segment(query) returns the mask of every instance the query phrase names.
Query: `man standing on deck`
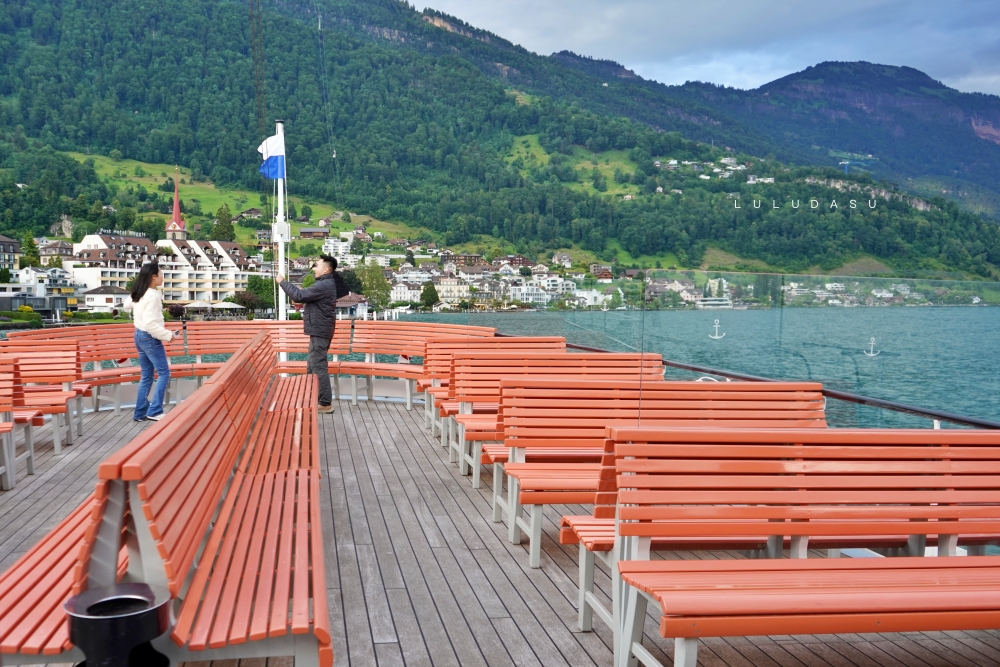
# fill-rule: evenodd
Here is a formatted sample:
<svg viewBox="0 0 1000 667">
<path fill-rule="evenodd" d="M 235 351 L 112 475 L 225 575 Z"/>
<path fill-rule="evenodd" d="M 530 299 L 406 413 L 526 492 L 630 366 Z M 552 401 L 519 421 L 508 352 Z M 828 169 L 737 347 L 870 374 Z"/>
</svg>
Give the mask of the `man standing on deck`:
<svg viewBox="0 0 1000 667">
<path fill-rule="evenodd" d="M 307 372 L 316 374 L 318 382 L 318 413 L 333 413 L 328 361 L 328 352 L 335 329 L 337 300 L 350 293 L 343 279 L 337 271 L 337 259 L 327 255 L 322 255 L 313 267 L 315 283 L 307 289 L 301 289 L 290 283 L 279 273 L 276 277 L 279 285 L 292 301 L 305 304 L 303 315 L 304 333 L 310 337 L 307 366 Z"/>
</svg>

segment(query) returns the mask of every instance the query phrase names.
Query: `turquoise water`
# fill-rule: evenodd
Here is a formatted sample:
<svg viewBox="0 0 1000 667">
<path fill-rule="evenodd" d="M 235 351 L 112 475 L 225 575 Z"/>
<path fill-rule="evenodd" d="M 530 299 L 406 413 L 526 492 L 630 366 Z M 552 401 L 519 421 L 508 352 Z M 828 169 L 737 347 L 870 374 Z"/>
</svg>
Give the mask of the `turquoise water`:
<svg viewBox="0 0 1000 667">
<path fill-rule="evenodd" d="M 861 307 L 857 308 L 783 308 L 767 310 L 681 311 L 587 311 L 417 316 L 437 320 L 497 327 L 503 333 L 526 335 L 563 335 L 571 342 L 609 349 L 654 351 L 676 361 L 775 378 L 820 381 L 831 388 L 1000 422 L 1000 307 Z M 927 419 L 831 400 L 828 405 L 832 425 L 930 427 Z M 696 377 L 688 372 L 668 370 L 668 375 L 679 379 Z M 719 320 L 720 339 L 714 340 L 714 321 Z M 866 355 L 874 336 L 876 356 Z"/>
</svg>

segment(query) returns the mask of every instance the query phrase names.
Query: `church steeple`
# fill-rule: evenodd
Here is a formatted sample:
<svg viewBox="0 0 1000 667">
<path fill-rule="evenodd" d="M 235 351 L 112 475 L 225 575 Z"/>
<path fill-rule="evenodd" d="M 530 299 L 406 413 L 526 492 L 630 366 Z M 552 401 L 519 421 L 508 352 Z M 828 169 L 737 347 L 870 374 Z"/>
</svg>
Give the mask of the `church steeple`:
<svg viewBox="0 0 1000 667">
<path fill-rule="evenodd" d="M 166 227 L 167 238 L 173 240 L 186 240 L 187 236 L 186 226 L 181 217 L 179 197 L 179 169 L 175 168 L 175 188 L 173 204 L 172 220 Z"/>
</svg>

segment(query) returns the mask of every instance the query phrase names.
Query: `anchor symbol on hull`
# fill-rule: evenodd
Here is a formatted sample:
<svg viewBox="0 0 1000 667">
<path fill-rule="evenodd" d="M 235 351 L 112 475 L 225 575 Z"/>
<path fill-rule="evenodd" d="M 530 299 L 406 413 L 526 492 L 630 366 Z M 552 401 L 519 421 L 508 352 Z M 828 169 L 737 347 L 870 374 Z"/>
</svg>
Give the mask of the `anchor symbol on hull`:
<svg viewBox="0 0 1000 667">
<path fill-rule="evenodd" d="M 719 330 L 720 324 L 717 318 L 714 322 L 715 335 L 710 334 L 709 337 L 713 339 L 718 340 L 726 336 L 725 332 L 719 335 Z"/>
<path fill-rule="evenodd" d="M 873 336 L 870 340 L 870 350 L 862 352 L 867 356 L 872 357 L 879 355 L 880 351 L 875 351 L 874 348 L 875 340 L 876 340 Z"/>
</svg>

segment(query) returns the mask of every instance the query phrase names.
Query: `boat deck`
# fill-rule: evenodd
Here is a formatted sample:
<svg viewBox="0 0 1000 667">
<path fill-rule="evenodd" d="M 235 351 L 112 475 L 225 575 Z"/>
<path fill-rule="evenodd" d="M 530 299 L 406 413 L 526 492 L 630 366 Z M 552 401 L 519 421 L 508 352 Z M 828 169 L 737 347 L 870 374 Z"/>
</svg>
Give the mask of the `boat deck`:
<svg viewBox="0 0 1000 667">
<path fill-rule="evenodd" d="M 336 666 L 403 665 L 534 665 L 611 666 L 611 633 L 595 619 L 595 633 L 576 632 L 576 549 L 558 545 L 558 520 L 562 513 L 585 513 L 582 507 L 552 507 L 546 514 L 541 570 L 529 570 L 527 547 L 508 544 L 504 524 L 493 524 L 489 504 L 490 475 L 484 472 L 483 489 L 474 490 L 424 428 L 420 408 L 408 413 L 400 402 L 363 402 L 353 408 L 344 400 L 332 416 L 322 416 L 323 489 L 330 497 L 323 510 L 329 593 Z M 1000 631 L 753 637 L 703 640 L 698 663 L 706 667 L 969 667 L 1000 666 Z M 117 417 L 109 411 L 86 415 L 85 436 L 54 458 L 48 426 L 36 430 L 36 476 L 26 478 L 22 462 L 15 490 L 0 493 L 0 572 L 57 523 L 92 490 L 98 463 L 145 427 L 132 422 L 130 410 Z M 668 665 L 673 644 L 660 638 L 655 617 L 647 618 L 645 646 L 660 646 L 659 657 Z M 216 661 L 213 667 L 290 667 L 290 657 L 266 660 Z M 665 553 L 668 558 L 736 558 L 737 553 Z M 606 595 L 610 581 L 605 571 L 598 575 L 597 585 Z"/>
</svg>

